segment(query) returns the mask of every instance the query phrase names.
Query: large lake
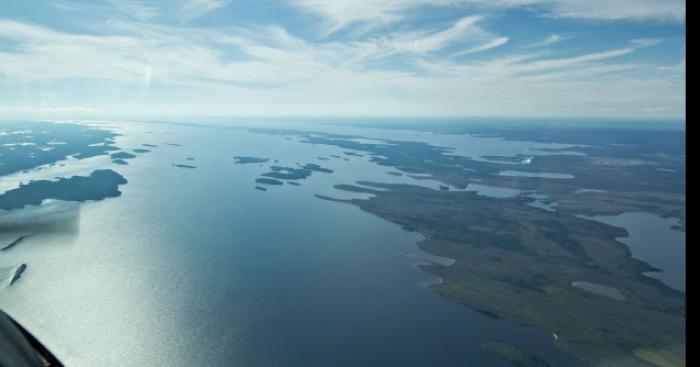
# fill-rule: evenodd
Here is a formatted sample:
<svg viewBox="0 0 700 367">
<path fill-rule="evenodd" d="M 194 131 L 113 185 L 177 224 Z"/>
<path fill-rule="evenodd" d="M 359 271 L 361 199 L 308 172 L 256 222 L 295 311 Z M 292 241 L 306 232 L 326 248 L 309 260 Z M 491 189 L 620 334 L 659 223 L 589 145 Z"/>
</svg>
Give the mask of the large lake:
<svg viewBox="0 0 700 367">
<path fill-rule="evenodd" d="M 244 366 L 466 366 L 509 366 L 481 345 L 488 342 L 504 342 L 544 358 L 556 366 L 576 365 L 556 348 L 551 331 L 525 327 L 487 317 L 437 295 L 426 286 L 438 280 L 415 266 L 431 258 L 416 248 L 420 236 L 345 204 L 320 200 L 314 194 L 342 197 L 362 197 L 333 189 L 333 185 L 360 180 L 413 183 L 438 188 L 439 182 L 387 174 L 395 169 L 372 164 L 366 156 L 344 155 L 347 149 L 302 143 L 279 135 L 257 134 L 238 129 L 165 124 L 113 123 L 108 127 L 122 134 L 115 143 L 128 150 L 147 144 L 158 145 L 122 166 L 98 156 L 72 165 L 28 172 L 3 179 L 3 191 L 22 181 L 56 176 L 55 171 L 86 174 L 96 167 L 108 166 L 128 179 L 119 198 L 75 205 L 54 202 L 57 211 L 68 214 L 63 224 L 31 232 L 20 246 L 1 256 L 1 265 L 27 263 L 29 267 L 17 285 L 0 290 L 0 306 L 34 333 L 68 366 L 122 365 L 143 366 L 239 365 Z M 474 156 L 532 154 L 547 144 L 505 141 L 499 139 L 417 133 L 412 138 L 455 148 L 454 154 L 470 154 Z M 254 181 L 272 164 L 292 167 L 314 162 L 335 172 L 315 173 L 298 186 L 286 185 L 256 191 Z M 233 155 L 271 158 L 269 164 L 234 164 Z M 27 232 L 23 229 L 3 234 L 4 239 Z M 367 129 L 365 136 L 380 139 L 381 135 Z M 197 169 L 179 168 L 172 164 L 190 164 Z M 401 141 L 401 133 L 391 132 L 393 138 Z M 505 151 L 496 151 L 499 141 Z"/>
</svg>

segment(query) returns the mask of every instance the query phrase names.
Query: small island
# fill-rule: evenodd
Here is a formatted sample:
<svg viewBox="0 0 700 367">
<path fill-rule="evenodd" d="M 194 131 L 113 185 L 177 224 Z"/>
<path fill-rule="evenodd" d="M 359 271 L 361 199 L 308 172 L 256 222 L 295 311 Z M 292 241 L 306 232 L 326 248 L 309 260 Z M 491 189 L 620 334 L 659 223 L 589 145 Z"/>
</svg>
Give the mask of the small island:
<svg viewBox="0 0 700 367">
<path fill-rule="evenodd" d="M 309 177 L 312 173 L 310 170 L 302 168 L 285 167 L 279 166 L 272 166 L 269 168 L 273 171 L 263 174 L 263 176 L 272 178 L 277 179 L 294 180 L 305 179 Z"/>
<path fill-rule="evenodd" d="M 333 170 L 319 166 L 319 165 L 311 163 L 308 163 L 302 167 L 303 169 L 311 171 L 326 173 L 333 173 Z"/>
<path fill-rule="evenodd" d="M 482 347 L 494 353 L 504 360 L 510 362 L 515 366 L 526 367 L 552 367 L 549 363 L 538 357 L 530 355 L 517 348 L 504 343 L 486 343 L 482 345 Z"/>
<path fill-rule="evenodd" d="M 25 271 L 27 267 L 26 263 L 22 263 L 15 269 L 12 277 L 10 280 L 9 285 L 13 285 L 16 281 L 20 279 L 22 275 Z"/>
<path fill-rule="evenodd" d="M 194 169 L 197 167 L 195 166 L 184 164 L 177 164 L 173 163 L 175 164 L 171 164 L 175 167 L 181 168 Z"/>
<path fill-rule="evenodd" d="M 255 182 L 260 184 L 271 185 L 280 186 L 284 184 L 284 182 L 275 179 L 262 177 L 257 179 L 256 178 Z"/>
<path fill-rule="evenodd" d="M 137 157 L 133 154 L 125 152 L 118 152 L 110 155 L 110 156 L 113 160 L 118 159 L 129 159 Z"/>
<path fill-rule="evenodd" d="M 269 161 L 269 159 L 267 158 L 252 157 L 246 156 L 234 156 L 234 162 L 237 164 L 248 164 L 261 163 L 265 163 Z"/>
<path fill-rule="evenodd" d="M 19 236 L 19 237 L 8 244 L 1 248 L 0 247 L 0 251 L 6 251 L 14 247 L 20 243 L 24 240 L 26 236 L 24 235 Z"/>
</svg>

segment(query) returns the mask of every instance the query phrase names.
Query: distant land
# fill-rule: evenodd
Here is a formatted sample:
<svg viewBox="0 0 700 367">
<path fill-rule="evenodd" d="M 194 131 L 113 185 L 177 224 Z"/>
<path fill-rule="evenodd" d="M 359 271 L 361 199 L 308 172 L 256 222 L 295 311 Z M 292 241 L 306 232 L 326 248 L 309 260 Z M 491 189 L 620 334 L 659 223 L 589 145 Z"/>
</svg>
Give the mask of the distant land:
<svg viewBox="0 0 700 367">
<path fill-rule="evenodd" d="M 70 178 L 60 178 L 54 181 L 43 180 L 39 181 L 32 181 L 26 184 L 22 184 L 19 188 L 9 190 L 0 195 L 0 209 L 9 210 L 22 208 L 28 205 L 39 205 L 43 200 L 52 199 L 67 201 L 77 201 L 100 200 L 107 198 L 120 196 L 119 186 L 127 183 L 126 179 L 111 169 L 95 170 L 88 177 L 74 176 Z"/>
<path fill-rule="evenodd" d="M 235 156 L 233 161 L 237 164 L 244 164 L 261 163 L 265 163 L 269 161 L 269 159 L 267 158 L 252 157 L 242 156 Z"/>
<path fill-rule="evenodd" d="M 385 140 L 387 144 L 361 143 L 363 136 L 280 129 L 254 129 L 261 134 L 297 135 L 303 143 L 347 149 L 346 156 L 368 155 L 370 161 L 416 178 L 443 182 L 436 190 L 418 186 L 363 182 L 335 185 L 337 189 L 373 195 L 368 199 L 341 200 L 319 195 L 322 199 L 348 203 L 424 236 L 418 246 L 429 253 L 455 260 L 453 265 L 431 264 L 420 266 L 443 281 L 430 287 L 437 292 L 485 315 L 551 331 L 557 336 L 555 345 L 585 363 L 594 366 L 683 366 L 685 358 L 685 294 L 641 273 L 657 270 L 646 263 L 631 257 L 629 249 L 615 239 L 628 235 L 624 229 L 584 219 L 576 216 L 642 211 L 682 220 L 676 230 L 685 230 L 685 178 L 684 131 L 591 129 L 511 130 L 491 130 L 479 127 L 480 135 L 524 141 L 560 142 L 559 138 L 578 145 L 564 149 L 552 149 L 540 155 L 511 157 L 491 156 L 483 160 L 453 154 L 451 149 L 420 142 Z M 494 344 L 488 348 L 516 365 L 544 366 L 544 362 L 524 355 L 506 344 Z M 509 199 L 492 198 L 461 190 L 476 183 L 493 187 L 522 190 L 523 194 Z M 556 204 L 556 211 L 544 210 L 527 205 L 533 201 L 526 192 L 537 192 Z M 598 295 L 571 284 L 599 284 L 616 297 Z M 500 175 L 502 171 L 513 168 L 527 173 L 517 177 Z M 548 175 L 551 171 L 567 175 Z M 447 190 L 451 185 L 459 190 Z"/>
</svg>

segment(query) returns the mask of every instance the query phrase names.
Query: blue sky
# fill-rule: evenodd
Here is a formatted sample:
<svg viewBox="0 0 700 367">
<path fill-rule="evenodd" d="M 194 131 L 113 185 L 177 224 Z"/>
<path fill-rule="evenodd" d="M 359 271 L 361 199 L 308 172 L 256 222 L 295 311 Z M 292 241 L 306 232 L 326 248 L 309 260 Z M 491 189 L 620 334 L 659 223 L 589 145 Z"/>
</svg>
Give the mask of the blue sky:
<svg viewBox="0 0 700 367">
<path fill-rule="evenodd" d="M 686 2 L 677 0 L 193 0 L 2 0 L 0 7 L 0 113 L 9 118 L 144 118 L 251 116 L 429 116 L 590 117 L 683 119 L 685 115 Z"/>
</svg>

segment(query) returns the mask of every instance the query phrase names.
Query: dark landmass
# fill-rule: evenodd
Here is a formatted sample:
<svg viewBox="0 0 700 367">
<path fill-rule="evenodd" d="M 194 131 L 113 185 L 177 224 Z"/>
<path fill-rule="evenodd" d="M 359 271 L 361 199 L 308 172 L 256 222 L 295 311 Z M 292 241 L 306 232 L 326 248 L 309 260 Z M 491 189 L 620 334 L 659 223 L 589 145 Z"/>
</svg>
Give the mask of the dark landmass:
<svg viewBox="0 0 700 367">
<path fill-rule="evenodd" d="M 183 145 L 176 143 L 163 143 L 166 145 L 171 146 L 182 147 Z"/>
<path fill-rule="evenodd" d="M 13 275 L 10 281 L 10 285 L 13 285 L 16 281 L 20 279 L 22 275 L 25 271 L 27 267 L 27 265 L 23 263 L 22 264 L 18 266 L 15 270 Z"/>
<path fill-rule="evenodd" d="M 115 159 L 111 161 L 113 162 L 113 163 L 121 165 L 128 165 L 128 162 L 122 159 Z"/>
<path fill-rule="evenodd" d="M 234 156 L 234 160 L 236 164 L 242 164 L 261 163 L 265 163 L 269 161 L 269 159 L 267 158 L 252 157 L 240 156 Z"/>
<path fill-rule="evenodd" d="M 486 349 L 496 354 L 503 359 L 518 367 L 551 367 L 551 365 L 544 360 L 535 356 L 529 355 L 521 350 L 509 345 L 502 343 L 487 343 L 482 346 Z"/>
<path fill-rule="evenodd" d="M 255 186 L 255 189 L 262 191 L 267 191 L 267 188 L 259 186 Z"/>
<path fill-rule="evenodd" d="M 133 152 L 138 153 L 147 153 L 152 151 L 148 149 L 134 148 L 136 149 L 132 149 Z"/>
<path fill-rule="evenodd" d="M 11 242 L 7 245 L 1 248 L 0 247 L 0 251 L 6 251 L 14 247 L 20 243 L 24 240 L 26 236 L 24 235 L 22 235 L 18 237 L 18 238 Z"/>
<path fill-rule="evenodd" d="M 305 179 L 312 175 L 312 171 L 304 168 L 299 168 L 276 166 L 270 166 L 271 172 L 264 173 L 263 176 L 282 180 L 294 180 Z"/>
<path fill-rule="evenodd" d="M 641 273 L 656 270 L 650 265 L 632 258 L 627 247 L 615 239 L 627 235 L 626 230 L 579 218 L 574 215 L 615 214 L 630 211 L 641 211 L 680 218 L 685 229 L 685 132 L 636 129 L 586 129 L 490 128 L 483 126 L 473 133 L 515 140 L 583 144 L 565 149 L 547 149 L 548 156 L 489 157 L 491 162 L 453 155 L 453 150 L 420 142 L 389 141 L 386 145 L 357 143 L 356 136 L 302 131 L 257 129 L 261 133 L 299 136 L 302 142 L 366 152 L 373 163 L 394 168 L 418 179 L 432 179 L 463 189 L 472 182 L 498 187 L 534 191 L 557 203 L 557 213 L 529 207 L 527 194 L 511 199 L 494 199 L 467 192 L 448 192 L 407 185 L 362 184 L 371 188 L 338 184 L 337 189 L 374 194 L 369 200 L 340 200 L 319 196 L 323 199 L 351 203 L 368 212 L 422 234 L 426 238 L 418 244 L 421 249 L 435 255 L 454 259 L 454 265 L 429 264 L 421 267 L 444 280 L 431 287 L 439 293 L 483 314 L 551 331 L 559 335 L 555 345 L 588 364 L 595 366 L 685 366 L 685 295 Z M 500 171 L 511 168 L 520 158 L 532 172 L 561 172 L 573 175 L 573 180 L 559 180 L 537 177 L 507 177 L 497 175 Z M 583 279 L 612 287 L 624 294 L 624 301 L 599 296 L 571 286 L 571 282 Z M 418 130 L 424 130 L 433 124 L 423 124 Z M 594 189 L 599 191 L 582 193 L 581 189 Z"/>
<path fill-rule="evenodd" d="M 254 181 L 257 183 L 269 185 L 275 185 L 280 186 L 284 184 L 284 182 L 275 179 L 269 178 L 258 178 Z"/>
<path fill-rule="evenodd" d="M 175 167 L 183 168 L 194 169 L 198 167 L 190 165 L 182 164 L 171 164 Z"/>
<path fill-rule="evenodd" d="M 303 169 L 317 172 L 328 173 L 333 173 L 333 170 L 326 168 L 324 168 L 316 164 L 309 163 L 307 164 L 306 164 L 302 167 Z"/>
<path fill-rule="evenodd" d="M 72 156 L 78 159 L 84 159 L 107 154 L 108 152 L 120 149 L 116 146 L 108 145 L 110 143 L 103 143 L 103 145 L 91 146 L 86 147 L 79 153 Z"/>
<path fill-rule="evenodd" d="M 365 155 L 359 154 L 351 151 L 342 152 L 348 156 L 362 157 Z M 361 143 L 356 143 L 359 144 Z"/>
<path fill-rule="evenodd" d="M 145 143 L 141 145 L 143 146 L 153 148 L 157 147 L 157 145 L 152 144 L 148 144 Z"/>
<path fill-rule="evenodd" d="M 302 185 L 298 182 L 292 181 L 288 181 L 287 184 L 295 186 L 299 186 Z"/>
<path fill-rule="evenodd" d="M 101 155 L 105 155 L 120 148 L 113 145 L 113 140 L 118 134 L 109 131 L 78 124 L 41 122 L 19 122 L 11 124 L 0 124 L 0 131 L 6 134 L 0 134 L 0 176 L 20 172 L 40 166 L 53 164 L 71 156 L 80 159 Z"/>
<path fill-rule="evenodd" d="M 113 170 L 94 170 L 89 177 L 75 176 L 68 178 L 60 178 L 55 181 L 42 180 L 38 181 L 32 181 L 15 189 L 9 190 L 0 195 L 0 209 L 9 210 L 22 208 L 28 205 L 39 205 L 44 199 L 54 199 L 66 201 L 77 201 L 100 200 L 110 197 L 116 197 L 120 196 L 119 186 L 127 183 L 126 179 Z"/>
<path fill-rule="evenodd" d="M 324 161 L 328 161 L 330 159 L 327 157 L 317 157 L 317 159 Z"/>
<path fill-rule="evenodd" d="M 661 364 L 657 361 L 683 361 L 685 357 L 685 295 L 641 274 L 655 268 L 631 257 L 628 248 L 615 239 L 626 235 L 626 230 L 572 216 L 535 209 L 524 205 L 526 198 L 496 199 L 480 196 L 472 192 L 449 192 L 408 185 L 395 185 L 360 182 L 363 187 L 352 185 L 337 185 L 337 189 L 374 194 L 372 198 L 347 200 L 325 199 L 354 204 L 363 210 L 400 225 L 406 230 L 420 233 L 426 238 L 417 244 L 425 252 L 455 260 L 451 266 L 436 264 L 422 265 L 423 269 L 441 278 L 444 282 L 430 286 L 437 292 L 470 308 L 494 317 L 554 332 L 558 335 L 556 346 L 591 366 L 615 366 L 684 365 L 679 363 Z M 626 296 L 624 302 L 592 294 L 571 286 L 571 282 L 581 279 L 614 287 Z"/>
<path fill-rule="evenodd" d="M 535 141 L 558 142 L 589 145 L 563 149 L 548 149 L 552 155 L 532 157 L 526 169 L 533 172 L 560 172 L 574 175 L 573 179 L 562 180 L 537 177 L 519 177 L 499 176 L 499 172 L 513 167 L 512 161 L 526 156 L 506 157 L 491 156 L 491 162 L 453 155 L 451 149 L 431 145 L 425 143 L 387 140 L 388 144 L 359 143 L 353 140 L 362 136 L 331 134 L 293 130 L 253 129 L 253 132 L 299 136 L 302 142 L 367 152 L 371 162 L 384 166 L 393 167 L 409 175 L 422 174 L 416 179 L 432 179 L 463 189 L 473 182 L 491 186 L 538 191 L 558 203 L 557 210 L 562 213 L 575 215 L 616 214 L 631 211 L 649 212 L 665 217 L 677 217 L 681 219 L 680 229 L 684 230 L 686 213 L 685 204 L 686 180 L 684 132 L 631 129 L 548 129 L 549 139 L 538 137 L 542 130 L 518 128 L 513 131 L 494 129 L 490 135 L 516 140 L 530 138 Z M 582 188 L 602 190 L 602 192 L 582 194 L 576 191 Z M 564 154 L 569 151 L 578 151 L 581 155 Z M 485 135 L 485 126 L 476 131 Z M 659 144 L 654 143 L 658 134 Z"/>
<path fill-rule="evenodd" d="M 443 191 L 448 191 L 450 190 L 449 186 L 441 185 L 440 185 L 439 189 Z"/>
<path fill-rule="evenodd" d="M 677 128 L 667 122 L 649 123 L 634 121 L 574 120 L 529 121 L 520 118 L 511 121 L 490 119 L 482 121 L 465 121 L 433 120 L 428 124 L 423 121 L 405 121 L 400 124 L 373 122 L 372 128 L 411 130 L 450 134 L 470 134 L 482 136 L 504 138 L 508 140 L 583 145 L 583 149 L 595 150 L 600 147 L 607 149 L 617 149 L 615 155 L 620 156 L 635 157 L 645 155 L 655 155 L 659 153 L 671 155 L 685 155 L 686 146 L 684 125 L 679 123 Z"/>
<path fill-rule="evenodd" d="M 113 159 L 129 159 L 137 157 L 133 154 L 132 154 L 125 152 L 117 152 L 119 153 L 114 153 L 109 156 Z"/>
<path fill-rule="evenodd" d="M 391 172 L 387 172 L 388 175 L 397 176 L 403 176 L 403 173 L 399 172 L 389 171 Z"/>
</svg>

